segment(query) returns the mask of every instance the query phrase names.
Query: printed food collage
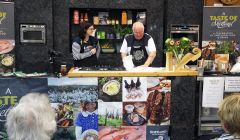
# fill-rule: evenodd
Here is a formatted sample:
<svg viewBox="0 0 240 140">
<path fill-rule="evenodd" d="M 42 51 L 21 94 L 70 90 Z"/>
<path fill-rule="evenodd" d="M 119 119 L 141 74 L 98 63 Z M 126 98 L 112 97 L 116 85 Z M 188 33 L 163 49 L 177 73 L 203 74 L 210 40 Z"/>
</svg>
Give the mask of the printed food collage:
<svg viewBox="0 0 240 140">
<path fill-rule="evenodd" d="M 81 140 L 149 140 L 147 139 L 156 140 L 169 140 L 168 131 L 170 124 L 170 109 L 171 87 L 171 81 L 165 77 L 99 77 L 97 78 L 48 78 L 48 92 L 51 104 L 56 112 L 57 130 L 53 137 L 54 140 L 68 138 L 66 139 Z"/>
</svg>

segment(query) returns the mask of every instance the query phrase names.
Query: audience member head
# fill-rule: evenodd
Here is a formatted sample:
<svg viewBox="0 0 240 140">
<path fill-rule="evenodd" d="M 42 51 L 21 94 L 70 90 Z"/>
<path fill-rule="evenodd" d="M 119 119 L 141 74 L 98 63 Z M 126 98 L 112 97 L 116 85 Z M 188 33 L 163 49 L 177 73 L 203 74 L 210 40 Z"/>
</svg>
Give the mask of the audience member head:
<svg viewBox="0 0 240 140">
<path fill-rule="evenodd" d="M 53 133 L 55 132 L 56 128 L 55 114 L 54 111 L 51 106 L 47 95 L 43 94 L 35 93 L 29 93 L 21 98 L 19 102 L 14 108 L 10 110 L 7 116 L 7 123 L 6 121 L 7 132 L 10 140 L 50 140 Z"/>
<path fill-rule="evenodd" d="M 135 39 L 139 40 L 143 38 L 144 32 L 144 27 L 143 23 L 139 22 L 135 22 L 132 27 L 133 34 L 135 38 Z"/>
<path fill-rule="evenodd" d="M 232 135 L 236 136 L 240 136 L 240 93 L 236 94 L 234 94 L 226 97 L 220 104 L 218 112 L 218 115 L 220 118 L 222 126 L 226 132 L 230 133 Z"/>
</svg>

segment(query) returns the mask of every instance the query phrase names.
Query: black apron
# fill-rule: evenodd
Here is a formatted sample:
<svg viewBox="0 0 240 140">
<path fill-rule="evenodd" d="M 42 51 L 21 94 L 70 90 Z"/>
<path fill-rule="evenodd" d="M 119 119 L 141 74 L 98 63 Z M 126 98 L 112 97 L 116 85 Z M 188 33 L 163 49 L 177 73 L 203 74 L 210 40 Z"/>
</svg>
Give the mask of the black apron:
<svg viewBox="0 0 240 140">
<path fill-rule="evenodd" d="M 91 67 L 98 66 L 99 64 L 96 54 L 93 55 L 89 56 L 91 57 L 87 57 L 81 60 L 74 60 L 74 66 L 81 67 Z M 95 46 L 94 44 L 94 40 L 91 38 L 90 37 L 87 43 L 81 43 L 80 47 L 81 46 L 80 52 L 83 53 L 86 48 L 86 47 L 91 46 Z"/>
<path fill-rule="evenodd" d="M 146 43 L 145 34 L 142 39 L 139 41 L 142 42 L 138 45 L 140 45 L 140 47 L 138 46 L 134 46 L 134 42 L 137 41 L 133 36 L 133 39 L 131 43 L 131 48 L 130 53 L 132 56 L 132 60 L 134 65 L 137 66 L 144 65 L 144 64 L 146 61 L 148 57 L 148 54 L 146 50 L 145 45 L 147 45 Z"/>
</svg>

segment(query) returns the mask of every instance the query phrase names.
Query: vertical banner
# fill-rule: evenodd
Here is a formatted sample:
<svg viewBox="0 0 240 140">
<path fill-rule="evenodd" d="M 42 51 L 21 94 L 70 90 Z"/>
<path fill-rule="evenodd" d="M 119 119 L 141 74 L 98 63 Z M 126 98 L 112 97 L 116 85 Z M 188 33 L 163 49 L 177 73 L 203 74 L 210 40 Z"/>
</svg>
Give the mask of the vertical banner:
<svg viewBox="0 0 240 140">
<path fill-rule="evenodd" d="M 240 7 L 204 7 L 203 12 L 203 40 L 217 40 L 221 41 L 228 40 L 235 40 L 239 41 L 240 39 L 240 28 L 239 30 L 240 22 L 240 18 L 239 20 L 240 14 Z"/>
<path fill-rule="evenodd" d="M 202 49 L 202 58 L 204 59 L 203 63 L 201 63 L 204 68 L 204 70 L 209 71 L 227 72 L 230 71 L 231 65 L 235 64 L 236 62 L 235 63 L 236 58 L 240 55 L 240 42 L 239 44 L 240 38 L 240 18 L 239 20 L 240 14 L 240 7 L 232 7 L 227 6 L 229 7 L 204 7 L 203 12 L 203 16 Z"/>
<path fill-rule="evenodd" d="M 8 138 L 7 137 L 7 135 L 5 127 L 6 118 L 7 114 L 12 107 L 19 101 L 21 97 L 28 93 L 32 92 L 47 93 L 48 89 L 47 83 L 47 79 L 45 78 L 31 78 L 27 79 L 9 78 L 0 78 L 0 139 Z"/>
<path fill-rule="evenodd" d="M 13 50 L 15 46 L 15 42 L 14 23 L 14 3 L 12 2 L 0 2 L 0 73 L 3 73 L 12 72 L 14 67 L 15 62 Z"/>
</svg>

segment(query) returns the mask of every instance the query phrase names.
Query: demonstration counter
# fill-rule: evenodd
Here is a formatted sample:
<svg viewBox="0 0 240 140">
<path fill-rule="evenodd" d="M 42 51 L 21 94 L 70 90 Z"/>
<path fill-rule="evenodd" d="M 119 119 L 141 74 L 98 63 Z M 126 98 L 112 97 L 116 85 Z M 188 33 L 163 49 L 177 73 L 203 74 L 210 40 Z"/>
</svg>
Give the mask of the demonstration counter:
<svg viewBox="0 0 240 140">
<path fill-rule="evenodd" d="M 118 76 L 122 77 L 123 76 L 129 77 L 138 76 L 142 77 L 159 76 L 197 76 L 198 74 L 198 72 L 193 70 L 189 70 L 173 71 L 166 71 L 165 68 L 159 67 L 153 68 L 155 67 L 150 67 L 142 70 L 138 69 L 127 71 L 84 71 L 80 70 L 77 68 L 71 68 L 67 76 L 70 77 L 105 77 Z"/>
</svg>

